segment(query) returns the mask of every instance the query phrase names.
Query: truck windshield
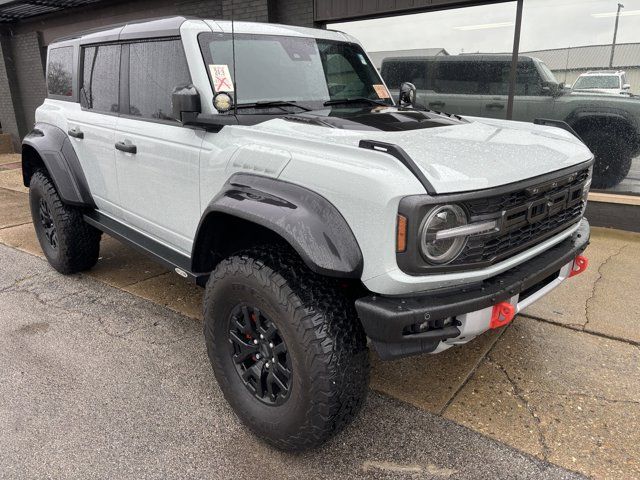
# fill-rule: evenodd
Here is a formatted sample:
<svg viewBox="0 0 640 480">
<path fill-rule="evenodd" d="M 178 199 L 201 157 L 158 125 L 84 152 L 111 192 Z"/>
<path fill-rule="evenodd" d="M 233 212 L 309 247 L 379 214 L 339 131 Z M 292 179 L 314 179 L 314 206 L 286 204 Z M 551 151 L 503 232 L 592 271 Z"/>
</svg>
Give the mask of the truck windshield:
<svg viewBox="0 0 640 480">
<path fill-rule="evenodd" d="M 200 46 L 214 92 L 231 92 L 235 81 L 235 101 L 238 106 L 250 106 L 259 103 L 261 107 L 270 102 L 294 102 L 309 108 L 320 108 L 326 101 L 362 98 L 393 104 L 388 92 L 374 67 L 358 44 L 302 37 L 244 34 L 235 34 L 235 79 L 233 60 L 233 46 L 230 34 L 202 33 L 199 37 Z"/>
<path fill-rule="evenodd" d="M 621 88 L 620 84 L 620 80 L 618 76 L 612 76 L 598 75 L 596 76 L 589 76 L 579 77 L 576 81 L 573 87 L 574 90 L 589 89 L 617 89 Z"/>
</svg>

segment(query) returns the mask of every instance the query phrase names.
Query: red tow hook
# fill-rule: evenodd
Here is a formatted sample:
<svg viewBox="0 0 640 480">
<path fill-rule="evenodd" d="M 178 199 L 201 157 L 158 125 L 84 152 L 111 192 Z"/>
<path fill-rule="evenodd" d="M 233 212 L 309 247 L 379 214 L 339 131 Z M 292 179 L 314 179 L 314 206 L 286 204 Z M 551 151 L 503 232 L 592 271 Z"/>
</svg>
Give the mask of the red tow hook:
<svg viewBox="0 0 640 480">
<path fill-rule="evenodd" d="M 507 302 L 501 302 L 495 305 L 494 305 L 491 318 L 489 325 L 490 329 L 496 329 L 504 326 L 511 322 L 514 317 L 516 312 L 515 307 L 511 304 Z"/>
<path fill-rule="evenodd" d="M 582 255 L 578 255 L 574 260 L 572 267 L 571 274 L 570 272 L 569 278 L 575 276 L 585 271 L 588 267 L 588 258 Z"/>
</svg>

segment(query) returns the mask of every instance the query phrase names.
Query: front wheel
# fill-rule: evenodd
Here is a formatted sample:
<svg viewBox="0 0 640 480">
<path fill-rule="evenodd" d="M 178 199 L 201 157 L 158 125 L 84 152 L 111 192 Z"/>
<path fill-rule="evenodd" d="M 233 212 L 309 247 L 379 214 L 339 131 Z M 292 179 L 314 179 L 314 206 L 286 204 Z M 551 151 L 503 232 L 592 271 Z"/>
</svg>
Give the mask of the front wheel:
<svg viewBox="0 0 640 480">
<path fill-rule="evenodd" d="M 204 311 L 204 331 L 209 356 L 218 382 L 226 398 L 242 422 L 268 443 L 285 450 L 301 450 L 318 446 L 345 427 L 356 415 L 364 402 L 368 388 L 369 365 L 365 334 L 360 324 L 353 304 L 334 281 L 311 272 L 294 253 L 284 248 L 266 248 L 252 250 L 223 260 L 212 274 L 206 288 Z"/>
<path fill-rule="evenodd" d="M 593 173 L 592 187 L 602 189 L 610 188 L 619 184 L 628 174 L 630 170 L 632 162 L 632 153 L 629 139 L 617 132 L 606 129 L 596 129 L 594 128 L 581 134 L 582 139 L 591 150 L 595 157 L 595 161 Z"/>
</svg>

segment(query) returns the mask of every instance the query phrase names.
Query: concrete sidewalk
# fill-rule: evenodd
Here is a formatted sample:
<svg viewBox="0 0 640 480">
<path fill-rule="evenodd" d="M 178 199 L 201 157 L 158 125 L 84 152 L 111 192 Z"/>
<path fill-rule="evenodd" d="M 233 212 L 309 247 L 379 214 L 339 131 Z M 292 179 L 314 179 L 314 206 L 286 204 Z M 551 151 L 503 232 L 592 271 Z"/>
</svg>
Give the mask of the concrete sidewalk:
<svg viewBox="0 0 640 480">
<path fill-rule="evenodd" d="M 640 418 L 640 290 L 640 235 L 594 228 L 591 246 L 587 250 L 590 266 L 587 272 L 570 280 L 563 286 L 527 310 L 507 328 L 484 336 L 463 347 L 452 349 L 440 355 L 417 357 L 389 363 L 380 362 L 373 353 L 372 389 L 384 395 L 375 399 L 393 397 L 409 408 L 463 425 L 541 459 L 596 478 L 640 478 L 640 432 L 636 426 Z M 202 291 L 135 252 L 105 236 L 101 248 L 101 258 L 96 268 L 86 275 L 71 277 L 77 282 L 93 282 L 89 277 L 194 319 L 200 319 Z M 35 255 L 41 255 L 30 223 L 25 192 L 19 181 L 19 171 L 11 168 L 0 173 L 0 242 Z M 386 434 L 388 445 L 402 445 L 406 440 L 400 434 Z"/>
</svg>

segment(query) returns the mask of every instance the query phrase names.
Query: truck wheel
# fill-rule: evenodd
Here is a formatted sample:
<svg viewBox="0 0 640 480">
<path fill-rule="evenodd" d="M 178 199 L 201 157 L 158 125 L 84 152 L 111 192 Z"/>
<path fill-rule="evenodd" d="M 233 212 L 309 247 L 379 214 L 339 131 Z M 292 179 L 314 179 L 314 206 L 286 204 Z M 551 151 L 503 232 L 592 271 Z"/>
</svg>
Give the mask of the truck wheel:
<svg viewBox="0 0 640 480">
<path fill-rule="evenodd" d="M 51 266 L 59 272 L 65 274 L 71 274 L 89 269 L 95 265 L 98 259 L 101 232 L 83 221 L 81 210 L 64 204 L 60 198 L 50 178 L 42 171 L 36 171 L 30 181 L 29 197 L 31 214 L 37 237 L 43 252 Z"/>
<path fill-rule="evenodd" d="M 368 389 L 369 365 L 366 337 L 357 317 L 354 305 L 340 290 L 338 282 L 311 272 L 294 252 L 282 247 L 277 248 L 261 247 L 233 256 L 219 263 L 207 283 L 204 304 L 204 332 L 209 357 L 217 380 L 226 398 L 242 422 L 267 442 L 282 450 L 302 450 L 320 445 L 351 422 L 363 405 Z"/>
<path fill-rule="evenodd" d="M 628 174 L 631 167 L 632 159 L 632 154 L 628 138 L 626 141 L 624 136 L 606 129 L 593 129 L 581 134 L 582 139 L 594 154 L 595 158 L 592 185 L 593 188 L 610 188 L 620 183 Z"/>
</svg>

